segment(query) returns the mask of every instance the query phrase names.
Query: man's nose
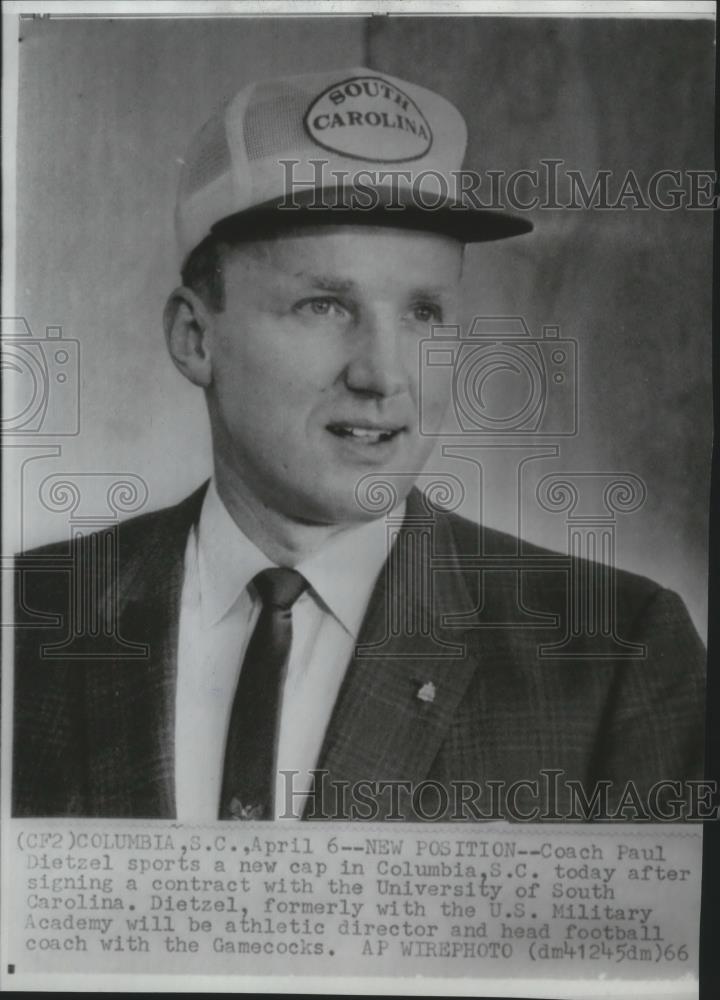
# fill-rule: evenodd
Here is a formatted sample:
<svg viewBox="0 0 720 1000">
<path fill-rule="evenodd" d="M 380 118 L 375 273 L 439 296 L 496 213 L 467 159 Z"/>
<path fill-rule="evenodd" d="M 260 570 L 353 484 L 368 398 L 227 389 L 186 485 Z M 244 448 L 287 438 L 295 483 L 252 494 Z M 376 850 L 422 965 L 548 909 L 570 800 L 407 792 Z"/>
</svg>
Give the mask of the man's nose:
<svg viewBox="0 0 720 1000">
<path fill-rule="evenodd" d="M 353 352 L 345 373 L 346 386 L 353 391 L 379 397 L 388 397 L 401 393 L 407 387 L 408 375 L 402 354 L 401 334 L 396 320 L 392 317 L 375 314 L 363 317 L 354 327 Z"/>
</svg>

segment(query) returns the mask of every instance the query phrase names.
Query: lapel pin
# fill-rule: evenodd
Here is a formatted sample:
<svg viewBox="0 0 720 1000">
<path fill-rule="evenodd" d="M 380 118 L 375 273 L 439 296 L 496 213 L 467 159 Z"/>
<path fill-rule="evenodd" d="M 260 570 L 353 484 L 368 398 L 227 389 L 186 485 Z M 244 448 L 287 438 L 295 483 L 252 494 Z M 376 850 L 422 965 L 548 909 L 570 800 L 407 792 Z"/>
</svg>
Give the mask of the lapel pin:
<svg viewBox="0 0 720 1000">
<path fill-rule="evenodd" d="M 229 808 L 232 820 L 258 820 L 263 819 L 265 810 L 263 804 L 254 804 L 244 805 L 237 796 L 233 796 Z"/>
<path fill-rule="evenodd" d="M 435 700 L 436 692 L 435 685 L 430 681 L 428 681 L 419 688 L 417 692 L 417 698 L 422 701 L 427 703 L 431 703 Z"/>
</svg>

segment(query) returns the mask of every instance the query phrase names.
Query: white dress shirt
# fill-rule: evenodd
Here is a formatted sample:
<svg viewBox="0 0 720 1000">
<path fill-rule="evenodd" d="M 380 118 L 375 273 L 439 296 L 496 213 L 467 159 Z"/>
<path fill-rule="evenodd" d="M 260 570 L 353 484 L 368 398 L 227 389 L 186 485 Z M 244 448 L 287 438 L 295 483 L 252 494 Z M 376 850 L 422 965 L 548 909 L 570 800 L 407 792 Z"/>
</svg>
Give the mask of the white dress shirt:
<svg viewBox="0 0 720 1000">
<path fill-rule="evenodd" d="M 176 800 L 178 821 L 199 823 L 217 821 L 226 739 L 233 698 L 245 650 L 260 612 L 260 602 L 247 587 L 257 573 L 274 565 L 238 528 L 222 502 L 212 480 L 205 497 L 197 529 L 191 529 L 186 549 L 179 631 L 175 734 Z M 343 677 L 353 652 L 372 589 L 389 551 L 384 517 L 341 532 L 295 567 L 311 585 L 292 607 L 293 636 L 282 700 L 277 769 L 300 771 L 294 780 L 294 788 L 307 791 L 312 785 L 307 772 L 314 768 Z M 275 818 L 284 812 L 285 781 L 278 775 Z M 304 798 L 295 795 L 292 811 L 301 816 Z"/>
</svg>

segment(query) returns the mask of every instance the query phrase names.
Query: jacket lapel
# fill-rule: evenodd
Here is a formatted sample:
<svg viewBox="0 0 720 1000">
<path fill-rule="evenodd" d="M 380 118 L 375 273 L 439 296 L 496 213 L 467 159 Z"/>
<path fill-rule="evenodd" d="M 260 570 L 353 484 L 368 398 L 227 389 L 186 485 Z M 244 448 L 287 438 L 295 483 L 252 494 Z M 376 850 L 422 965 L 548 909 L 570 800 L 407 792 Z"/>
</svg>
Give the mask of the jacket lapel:
<svg viewBox="0 0 720 1000">
<path fill-rule="evenodd" d="M 187 534 L 198 517 L 207 483 L 181 504 L 156 516 L 145 536 L 125 551 L 121 526 L 119 533 L 117 594 L 106 597 L 115 601 L 117 633 L 125 643 L 141 646 L 140 657 L 135 649 L 89 663 L 86 670 L 86 705 L 88 756 L 89 815 L 170 818 L 175 816 L 174 722 L 178 624 Z"/>
<path fill-rule="evenodd" d="M 458 705 L 478 664 L 465 653 L 465 630 L 447 626 L 445 617 L 474 609 L 457 556 L 457 548 L 447 515 L 432 509 L 420 492 L 413 491 L 408 499 L 406 515 L 393 548 L 374 589 L 353 657 L 348 667 L 325 738 L 318 765 L 326 783 L 389 780 L 419 782 L 425 779 L 453 720 Z M 431 555 L 443 554 L 443 572 L 431 572 Z"/>
</svg>

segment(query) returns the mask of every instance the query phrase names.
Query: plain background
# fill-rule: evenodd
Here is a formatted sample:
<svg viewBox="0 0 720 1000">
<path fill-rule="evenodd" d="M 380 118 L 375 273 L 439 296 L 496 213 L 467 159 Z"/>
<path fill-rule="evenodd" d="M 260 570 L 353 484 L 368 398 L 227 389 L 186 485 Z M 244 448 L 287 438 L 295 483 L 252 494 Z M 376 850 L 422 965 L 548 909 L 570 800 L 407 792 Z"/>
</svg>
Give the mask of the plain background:
<svg viewBox="0 0 720 1000">
<path fill-rule="evenodd" d="M 647 179 L 657 170 L 712 168 L 714 27 L 711 21 L 375 17 L 371 18 L 289 18 L 25 20 L 21 23 L 18 161 L 16 312 L 28 319 L 37 337 L 51 324 L 81 343 L 81 434 L 62 440 L 62 455 L 28 462 L 21 474 L 24 499 L 23 547 L 61 536 L 68 526 L 35 501 L 38 482 L 50 473 L 134 473 L 147 482 L 151 509 L 183 497 L 210 472 L 209 436 L 202 395 L 182 379 L 166 356 L 161 323 L 164 300 L 177 281 L 172 221 L 179 162 L 190 136 L 221 100 L 256 78 L 365 64 L 436 89 L 461 107 L 472 135 L 466 165 L 479 170 L 537 169 L 541 158 L 560 158 L 589 178 L 602 168 Z M 617 521 L 617 564 L 644 573 L 681 592 L 702 634 L 706 620 L 708 498 L 711 437 L 710 347 L 712 228 L 710 212 L 534 212 L 535 233 L 514 241 L 470 248 L 466 272 L 467 315 L 524 316 L 533 332 L 550 323 L 579 343 L 581 432 L 562 444 L 559 460 L 532 463 L 524 494 L 532 498 L 535 481 L 549 471 L 631 472 L 645 481 L 648 496 L 642 509 Z M 488 465 L 481 503 L 469 476 L 465 514 L 510 531 L 518 530 L 517 512 L 507 496 L 518 456 L 510 448 Z M 528 503 L 519 528 L 526 537 L 561 549 L 565 546 L 565 518 L 542 516 Z M 450 462 L 443 466 L 465 476 L 472 467 Z"/>
</svg>

